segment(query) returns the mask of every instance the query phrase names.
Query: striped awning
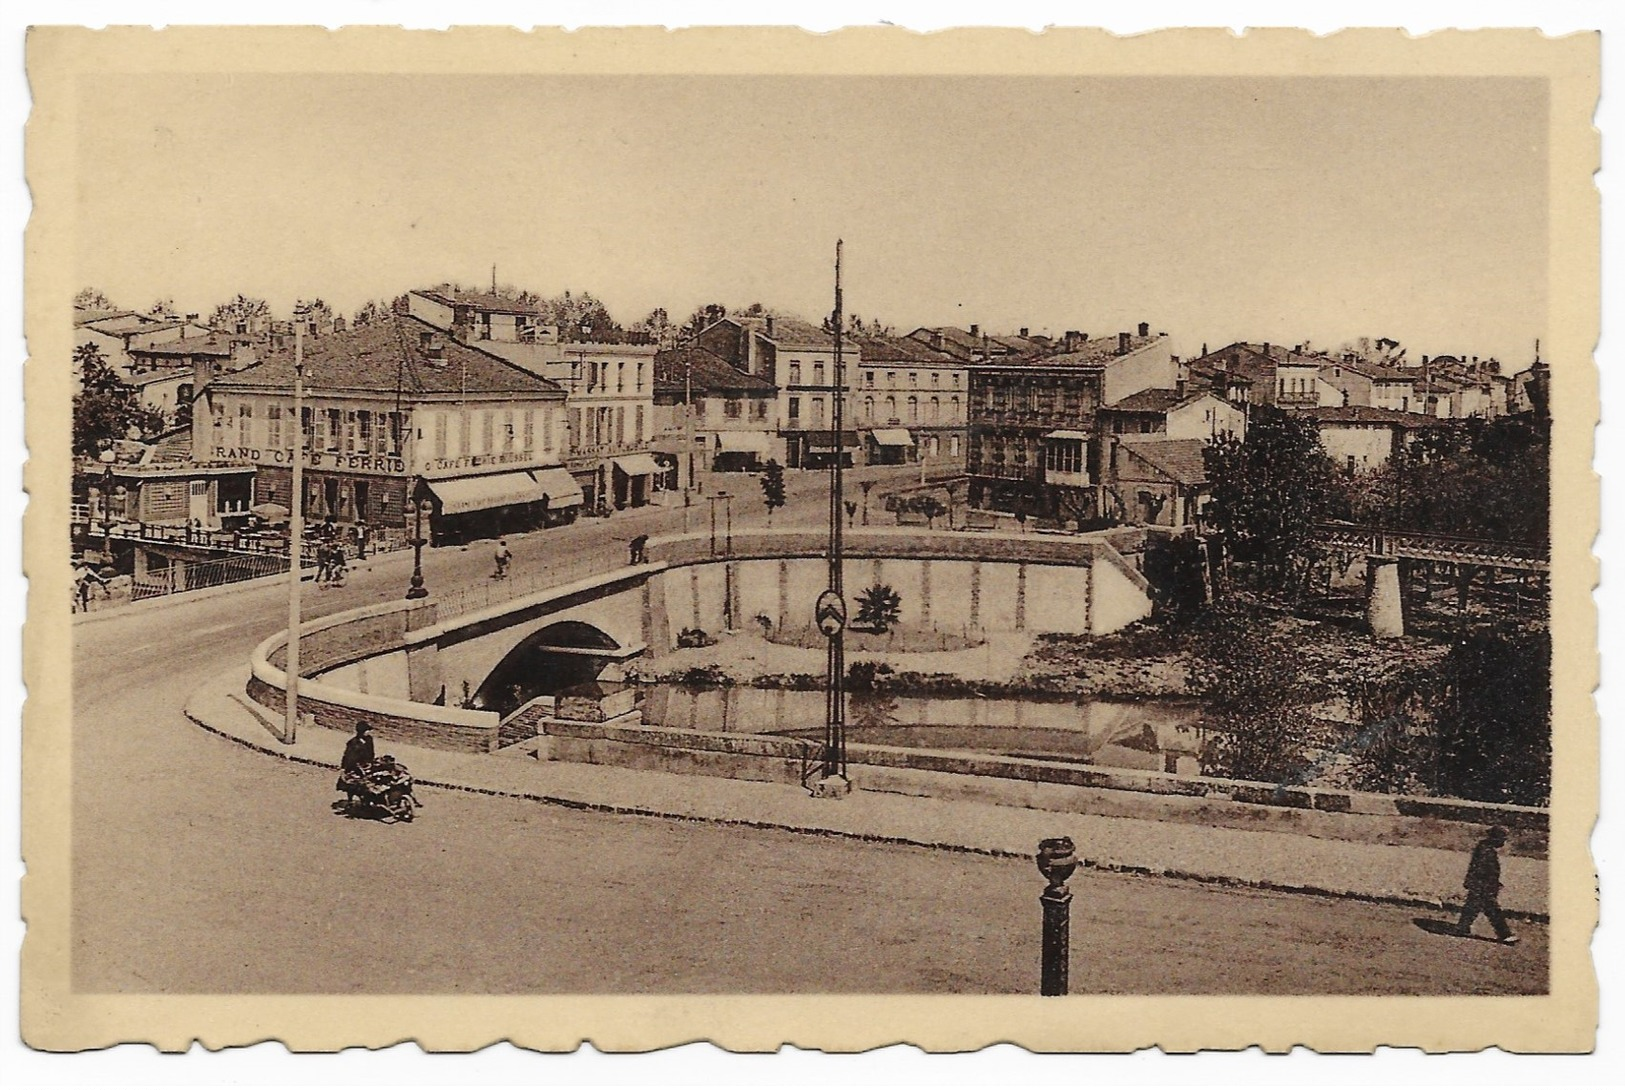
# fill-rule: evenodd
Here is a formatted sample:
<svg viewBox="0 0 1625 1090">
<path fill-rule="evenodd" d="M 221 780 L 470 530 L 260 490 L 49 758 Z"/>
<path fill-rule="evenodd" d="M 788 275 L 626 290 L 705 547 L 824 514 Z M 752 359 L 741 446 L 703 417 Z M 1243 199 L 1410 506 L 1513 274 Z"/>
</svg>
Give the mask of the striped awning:
<svg viewBox="0 0 1625 1090">
<path fill-rule="evenodd" d="M 766 433 L 759 431 L 724 431 L 716 433 L 717 450 L 728 452 L 745 452 L 766 455 L 772 450 L 772 437 Z"/>
<path fill-rule="evenodd" d="M 878 428 L 871 431 L 871 438 L 877 445 L 897 447 L 912 447 L 916 444 L 909 431 L 905 429 L 894 429 Z"/>
<path fill-rule="evenodd" d="M 440 501 L 442 514 L 455 515 L 500 507 L 540 502 L 542 491 L 530 474 L 522 471 L 427 481 L 429 488 Z"/>
<path fill-rule="evenodd" d="M 582 505 L 584 501 L 584 494 L 579 484 L 571 473 L 561 467 L 546 467 L 531 471 L 538 487 L 546 499 L 549 509 L 557 509 Z"/>
<path fill-rule="evenodd" d="M 656 475 L 664 472 L 648 453 L 638 453 L 612 459 L 616 469 L 629 477 Z"/>
</svg>

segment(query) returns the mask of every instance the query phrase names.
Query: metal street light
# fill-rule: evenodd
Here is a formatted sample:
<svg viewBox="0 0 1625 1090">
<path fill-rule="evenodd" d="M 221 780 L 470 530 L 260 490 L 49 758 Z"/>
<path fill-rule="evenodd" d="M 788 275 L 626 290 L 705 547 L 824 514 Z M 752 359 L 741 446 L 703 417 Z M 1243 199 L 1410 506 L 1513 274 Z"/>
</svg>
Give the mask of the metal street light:
<svg viewBox="0 0 1625 1090">
<path fill-rule="evenodd" d="M 428 489 L 423 478 L 419 477 L 413 490 L 411 500 L 415 518 L 414 537 L 410 543 L 414 550 L 414 566 L 405 598 L 409 600 L 421 599 L 427 597 L 429 593 L 425 585 L 422 569 L 422 549 L 427 542 L 424 535 L 424 515 L 432 512 L 431 502 L 428 497 Z"/>
<path fill-rule="evenodd" d="M 297 738 L 300 659 L 300 624 L 304 521 L 303 466 L 307 453 L 303 414 L 303 338 L 304 324 L 296 311 L 294 324 L 295 344 L 295 372 L 293 421 L 297 437 L 292 462 L 289 555 L 290 577 L 288 634 L 286 666 L 284 744 L 293 745 Z"/>
<path fill-rule="evenodd" d="M 834 456 L 830 471 L 829 516 L 828 585 L 815 604 L 815 620 L 828 642 L 825 731 L 820 764 L 820 775 L 810 788 L 815 797 L 840 798 L 852 789 L 847 774 L 846 730 L 844 688 L 845 683 L 844 628 L 846 620 L 843 581 L 843 445 L 844 379 L 842 359 L 842 335 L 843 317 L 841 275 L 842 242 L 836 244 L 834 308 L 832 323 L 834 336 L 832 410 Z"/>
<path fill-rule="evenodd" d="M 112 554 L 111 543 L 113 520 L 112 502 L 115 479 L 113 467 L 109 464 L 103 473 L 102 500 L 104 528 L 103 549 L 103 563 L 110 563 Z"/>
</svg>

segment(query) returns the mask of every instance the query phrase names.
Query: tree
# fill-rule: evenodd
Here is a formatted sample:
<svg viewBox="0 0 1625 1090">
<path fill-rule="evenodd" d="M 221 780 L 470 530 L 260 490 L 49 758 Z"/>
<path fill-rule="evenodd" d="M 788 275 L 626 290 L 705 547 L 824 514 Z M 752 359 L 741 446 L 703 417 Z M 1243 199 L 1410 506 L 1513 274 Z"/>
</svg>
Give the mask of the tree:
<svg viewBox="0 0 1625 1090">
<path fill-rule="evenodd" d="M 266 300 L 238 294 L 233 300 L 215 307 L 208 320 L 208 325 L 212 328 L 234 333 L 239 323 L 244 323 L 248 331 L 252 331 L 254 322 L 269 319 L 270 309 Z"/>
<path fill-rule="evenodd" d="M 364 327 L 382 322 L 391 314 L 392 306 L 389 300 L 367 300 L 355 313 L 351 323 L 356 327 Z"/>
<path fill-rule="evenodd" d="M 875 633 L 887 633 L 900 619 L 900 595 L 887 585 L 875 584 L 861 592 L 857 597 L 858 610 L 853 622 L 856 626 L 866 628 Z"/>
<path fill-rule="evenodd" d="M 73 397 L 73 452 L 77 455 L 95 457 L 116 440 L 124 438 L 133 425 L 145 437 L 163 430 L 164 419 L 160 412 L 142 407 L 137 390 L 121 381 L 96 344 L 87 342 L 74 350 L 74 359 L 80 370 L 80 389 Z"/>
<path fill-rule="evenodd" d="M 764 503 L 767 509 L 768 523 L 770 527 L 774 510 L 786 504 L 786 490 L 783 466 L 774 459 L 767 462 L 761 481 Z"/>
<path fill-rule="evenodd" d="M 633 331 L 647 334 L 651 342 L 662 348 L 671 348 L 677 346 L 677 328 L 672 324 L 665 307 L 657 307 L 632 327 Z"/>
<path fill-rule="evenodd" d="M 1203 614 L 1196 633 L 1190 675 L 1192 689 L 1203 697 L 1205 709 L 1202 721 L 1204 733 L 1200 758 L 1202 774 L 1294 786 L 1304 783 L 1309 774 L 1304 747 L 1302 710 L 1308 699 L 1296 644 L 1278 634 L 1268 617 L 1251 605 L 1230 601 Z"/>
<path fill-rule="evenodd" d="M 577 295 L 566 289 L 561 295 L 537 302 L 538 312 L 543 322 L 557 327 L 563 340 L 614 341 L 624 333 L 623 328 L 612 318 L 604 304 L 590 293 L 584 292 Z"/>
<path fill-rule="evenodd" d="M 1352 518 L 1365 523 L 1445 534 L 1527 542 L 1545 542 L 1549 533 L 1549 448 L 1545 431 L 1529 420 L 1509 417 L 1490 421 L 1471 419 L 1420 433 L 1375 470 L 1346 477 L 1343 486 Z"/>
<path fill-rule="evenodd" d="M 95 310 L 114 310 L 118 309 L 105 293 L 95 287 L 85 287 L 75 294 L 73 301 L 75 306 Z"/>
<path fill-rule="evenodd" d="M 1204 516 L 1230 556 L 1249 564 L 1258 588 L 1276 592 L 1292 592 L 1306 573 L 1314 551 L 1311 541 L 1315 525 L 1333 512 L 1335 470 L 1319 441 L 1314 421 L 1268 406 L 1258 406 L 1242 441 L 1226 435 L 1211 443 L 1204 452 L 1212 496 Z"/>
<path fill-rule="evenodd" d="M 679 334 L 682 339 L 690 339 L 709 326 L 727 317 L 728 312 L 726 307 L 716 303 L 709 303 L 696 308 L 680 329 Z"/>
<path fill-rule="evenodd" d="M 934 528 L 934 519 L 948 514 L 948 508 L 938 496 L 930 493 L 922 493 L 910 497 L 903 503 L 903 509 L 917 513 L 926 518 L 928 523 L 928 528 Z"/>
<path fill-rule="evenodd" d="M 335 315 L 331 307 L 322 298 L 318 297 L 308 301 L 303 299 L 296 301 L 293 314 L 297 317 L 307 322 L 317 322 L 321 325 L 331 325 Z"/>
<path fill-rule="evenodd" d="M 161 317 L 175 313 L 175 304 L 173 298 L 160 298 L 153 303 L 148 311 L 148 315 Z"/>
</svg>

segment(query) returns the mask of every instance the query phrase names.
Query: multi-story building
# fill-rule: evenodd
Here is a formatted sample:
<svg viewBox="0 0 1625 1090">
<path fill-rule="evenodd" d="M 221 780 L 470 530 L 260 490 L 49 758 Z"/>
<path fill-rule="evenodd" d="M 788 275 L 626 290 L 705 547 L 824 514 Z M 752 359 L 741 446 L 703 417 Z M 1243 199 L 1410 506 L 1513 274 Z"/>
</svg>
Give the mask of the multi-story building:
<svg viewBox="0 0 1625 1090">
<path fill-rule="evenodd" d="M 872 335 L 853 338 L 863 361 L 854 384 L 855 423 L 864 437 L 866 460 L 872 464 L 897 464 L 907 461 L 941 462 L 963 459 L 967 427 L 968 365 L 952 355 L 932 349 L 914 339 Z"/>
<path fill-rule="evenodd" d="M 784 464 L 790 468 L 811 468 L 829 464 L 838 455 L 851 465 L 860 447 L 853 402 L 855 376 L 862 366 L 860 348 L 849 341 L 843 344 L 841 376 L 837 379 L 834 335 L 806 322 L 778 315 L 755 317 L 727 317 L 709 325 L 696 336 L 696 345 L 724 359 L 730 366 L 770 382 L 778 391 L 778 428 L 784 451 Z M 838 433 L 833 426 L 836 386 L 843 390 L 842 425 Z"/>
<path fill-rule="evenodd" d="M 98 310 L 75 306 L 75 345 L 95 344 L 111 367 L 123 377 L 132 363 L 130 351 L 189 337 L 206 336 L 210 331 L 194 314 L 183 317 L 144 315 L 129 311 Z"/>
<path fill-rule="evenodd" d="M 1105 511 L 1098 465 L 1098 410 L 1145 389 L 1173 386 L 1179 375 L 1163 334 L 1152 335 L 1144 322 L 1137 332 L 1083 342 L 1071 351 L 1040 357 L 1002 357 L 975 363 L 970 367 L 968 463 L 971 506 L 1055 520 L 1086 520 Z"/>
<path fill-rule="evenodd" d="M 407 311 L 414 317 L 455 338 L 558 384 L 567 394 L 569 428 L 566 460 L 591 509 L 639 506 L 649 503 L 665 472 L 651 456 L 655 345 L 644 343 L 614 343 L 589 340 L 589 331 L 559 329 L 542 322 L 534 305 L 487 293 L 461 292 L 447 287 L 410 292 Z"/>
<path fill-rule="evenodd" d="M 1247 410 L 1241 405 L 1226 399 L 1207 389 L 1180 382 L 1173 388 L 1147 388 L 1099 409 L 1100 432 L 1104 435 L 1134 435 L 1153 434 L 1169 440 L 1193 439 L 1207 442 L 1224 436 L 1245 437 Z"/>
<path fill-rule="evenodd" d="M 1336 391 L 1336 396 L 1322 404 L 1329 407 L 1346 406 L 1379 408 L 1407 414 L 1419 406 L 1415 386 L 1418 376 L 1412 372 L 1363 359 L 1353 353 L 1344 353 L 1338 358 L 1324 362 L 1320 370 L 1322 380 Z"/>
<path fill-rule="evenodd" d="M 739 370 L 717 355 L 693 344 L 658 352 L 655 358 L 654 443 L 656 458 L 667 465 L 666 487 L 688 489 L 700 486 L 708 472 L 754 471 L 767 461 L 784 455 L 777 420 L 778 390 L 767 380 Z"/>
<path fill-rule="evenodd" d="M 1063 345 L 1056 345 L 1045 336 L 1031 336 L 1029 328 L 1023 326 L 1017 335 L 999 335 L 984 332 L 979 324 L 971 324 L 968 330 L 952 327 L 920 327 L 910 332 L 906 338 L 922 345 L 934 352 L 944 354 L 964 363 L 1014 356 L 1029 357 L 1041 355 L 1053 350 L 1075 351 L 1087 338 L 1076 330 L 1069 333 Z"/>
<path fill-rule="evenodd" d="M 1322 372 L 1328 361 L 1326 357 L 1306 352 L 1302 345 L 1291 347 L 1266 342 L 1259 344 L 1236 342 L 1187 362 L 1191 372 L 1199 376 L 1226 375 L 1244 379 L 1245 396 L 1255 404 L 1270 404 L 1285 408 L 1306 408 L 1341 402 L 1341 395 L 1325 381 Z"/>
<path fill-rule="evenodd" d="M 563 388 L 412 317 L 396 314 L 380 322 L 307 342 L 304 346 L 304 509 L 308 517 L 404 529 L 414 500 L 427 501 L 434 541 L 459 540 L 570 519 L 583 500 L 582 491 L 562 466 L 567 439 Z M 210 376 L 201 362 L 196 380 L 200 395 L 192 422 L 193 459 L 257 466 L 256 501 L 291 506 L 291 472 L 301 430 L 293 414 L 294 355 L 287 350 L 239 372 Z"/>
<path fill-rule="evenodd" d="M 1387 462 L 1394 452 L 1414 437 L 1430 429 L 1446 427 L 1436 416 L 1369 406 L 1350 405 L 1317 408 L 1305 413 L 1316 422 L 1322 446 L 1335 464 L 1351 473 L 1377 467 Z"/>
</svg>

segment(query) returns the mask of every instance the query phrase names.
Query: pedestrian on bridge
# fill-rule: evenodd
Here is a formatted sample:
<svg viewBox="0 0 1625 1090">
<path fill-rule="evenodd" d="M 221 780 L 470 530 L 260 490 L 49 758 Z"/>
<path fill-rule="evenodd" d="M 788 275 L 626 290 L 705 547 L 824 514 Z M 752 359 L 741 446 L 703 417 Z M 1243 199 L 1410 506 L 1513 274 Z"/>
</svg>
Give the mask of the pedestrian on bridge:
<svg viewBox="0 0 1625 1090">
<path fill-rule="evenodd" d="M 629 563 L 633 565 L 641 564 L 646 562 L 646 547 L 649 536 L 640 534 L 630 540 L 629 545 Z"/>
<path fill-rule="evenodd" d="M 1483 914 L 1489 921 L 1499 942 L 1510 945 L 1518 942 L 1517 936 L 1512 934 L 1499 903 L 1499 893 L 1501 889 L 1499 852 L 1507 839 L 1507 830 L 1499 825 L 1490 829 L 1474 848 L 1464 884 L 1467 897 L 1456 932 L 1463 937 L 1471 936 L 1471 927 L 1478 915 Z"/>
</svg>

